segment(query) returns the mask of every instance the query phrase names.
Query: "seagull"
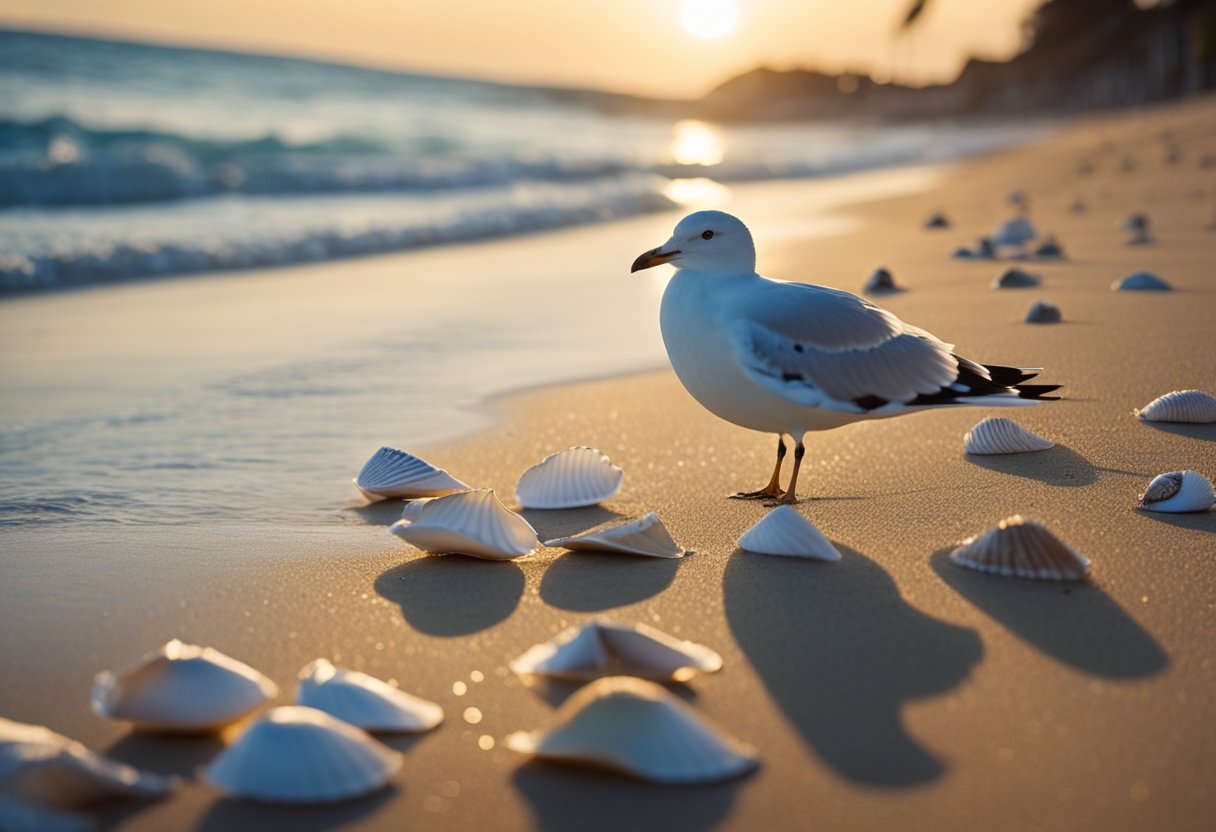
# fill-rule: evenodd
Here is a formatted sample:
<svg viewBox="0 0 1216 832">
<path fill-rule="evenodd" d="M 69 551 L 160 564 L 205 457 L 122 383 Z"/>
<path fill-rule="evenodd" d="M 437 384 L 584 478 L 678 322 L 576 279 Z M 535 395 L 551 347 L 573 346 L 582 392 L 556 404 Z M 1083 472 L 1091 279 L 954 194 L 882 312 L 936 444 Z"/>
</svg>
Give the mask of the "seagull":
<svg viewBox="0 0 1216 832">
<path fill-rule="evenodd" d="M 738 426 L 778 436 L 776 463 L 768 484 L 758 490 L 734 494 L 734 498 L 796 503 L 797 476 L 805 453 L 804 436 L 808 431 L 827 430 L 860 421 L 960 405 L 1036 405 L 1060 385 L 1028 385 L 1036 370 L 979 364 L 953 353 L 953 347 L 926 331 L 902 322 L 892 313 L 856 295 L 829 287 L 770 279 L 757 274 L 755 248 L 749 229 L 737 218 L 721 211 L 700 211 L 681 219 L 669 241 L 640 255 L 631 266 L 631 273 L 670 262 L 678 267 L 667 286 L 661 303 L 660 327 L 672 367 L 686 390 L 711 413 Z M 788 489 L 780 488 L 781 469 L 786 452 L 785 435 L 794 443 L 794 464 Z"/>
</svg>

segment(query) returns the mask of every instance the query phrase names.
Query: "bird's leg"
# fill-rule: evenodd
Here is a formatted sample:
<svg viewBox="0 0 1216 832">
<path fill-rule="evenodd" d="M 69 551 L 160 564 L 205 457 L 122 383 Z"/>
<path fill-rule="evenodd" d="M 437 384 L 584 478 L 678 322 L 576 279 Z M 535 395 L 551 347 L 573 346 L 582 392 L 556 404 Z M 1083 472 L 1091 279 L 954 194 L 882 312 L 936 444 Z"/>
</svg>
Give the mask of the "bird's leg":
<svg viewBox="0 0 1216 832">
<path fill-rule="evenodd" d="M 782 436 L 778 434 L 778 442 L 775 465 L 769 483 L 762 489 L 750 492 L 741 492 L 731 495 L 731 499 L 763 499 L 780 497 L 783 492 L 780 486 L 780 474 L 786 452 L 786 448 Z"/>
<path fill-rule="evenodd" d="M 782 505 L 788 505 L 797 503 L 796 491 L 798 475 L 803 458 L 805 454 L 805 447 L 800 437 L 796 444 L 794 454 L 794 464 L 791 476 L 789 487 L 776 503 Z"/>
</svg>

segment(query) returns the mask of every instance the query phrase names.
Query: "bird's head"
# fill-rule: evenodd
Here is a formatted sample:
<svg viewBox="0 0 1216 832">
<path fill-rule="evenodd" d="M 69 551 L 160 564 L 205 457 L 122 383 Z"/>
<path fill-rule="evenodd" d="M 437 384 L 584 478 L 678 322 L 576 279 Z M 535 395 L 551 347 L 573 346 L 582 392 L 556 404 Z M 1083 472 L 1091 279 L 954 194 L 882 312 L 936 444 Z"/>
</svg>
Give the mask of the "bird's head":
<svg viewBox="0 0 1216 832">
<path fill-rule="evenodd" d="M 701 211 L 689 215 L 679 222 L 669 240 L 659 247 L 643 253 L 632 264 L 631 273 L 665 263 L 672 263 L 680 268 L 708 274 L 727 276 L 751 274 L 755 272 L 756 259 L 754 243 L 747 227 L 736 217 L 720 211 Z"/>
</svg>

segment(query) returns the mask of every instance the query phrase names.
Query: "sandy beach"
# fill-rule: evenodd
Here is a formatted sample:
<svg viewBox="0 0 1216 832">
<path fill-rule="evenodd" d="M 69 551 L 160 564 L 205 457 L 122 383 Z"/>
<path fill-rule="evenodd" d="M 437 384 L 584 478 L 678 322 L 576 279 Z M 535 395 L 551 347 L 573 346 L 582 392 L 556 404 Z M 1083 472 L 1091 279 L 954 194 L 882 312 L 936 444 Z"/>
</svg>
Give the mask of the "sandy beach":
<svg viewBox="0 0 1216 832">
<path fill-rule="evenodd" d="M 626 471 L 622 494 L 594 509 L 523 512 L 544 540 L 655 510 L 691 557 L 649 560 L 548 550 L 505 564 L 420 554 L 387 534 L 401 503 L 363 504 L 348 482 L 375 445 L 403 442 L 411 428 L 393 424 L 392 388 L 370 400 L 282 401 L 283 420 L 297 407 L 326 407 L 332 434 L 351 434 L 317 463 L 304 443 L 273 451 L 298 453 L 299 486 L 242 478 L 223 505 L 262 500 L 284 487 L 300 497 L 280 521 L 223 513 L 135 524 L 49 522 L 5 528 L 0 591 L 0 715 L 51 727 L 121 761 L 191 778 L 167 801 L 107 809 L 105 828 L 163 829 L 680 830 L 1202 830 L 1216 811 L 1216 512 L 1174 516 L 1133 511 L 1136 496 L 1156 473 L 1190 468 L 1216 478 L 1216 425 L 1147 425 L 1132 412 L 1172 389 L 1216 389 L 1216 188 L 1200 157 L 1216 151 L 1216 102 L 1205 98 L 1185 105 L 1083 121 L 1037 144 L 937 168 L 741 187 L 725 207 L 753 226 L 762 274 L 858 291 L 873 268 L 886 265 L 906 291 L 877 301 L 982 362 L 1044 368 L 1040 381 L 1063 385 L 1063 400 L 1013 413 L 1019 424 L 1058 443 L 1041 454 L 979 458 L 963 454 L 962 434 L 993 410 L 973 407 L 877 421 L 809 436 L 798 507 L 842 552 L 836 565 L 742 553 L 734 541 L 767 510 L 725 495 L 764 484 L 771 462 L 771 438 L 722 423 L 690 399 L 669 369 L 554 386 L 558 378 L 603 376 L 593 356 L 617 346 L 580 344 L 575 321 L 560 374 L 535 379 L 546 386 L 484 402 L 475 414 L 433 414 L 446 440 L 408 449 L 510 502 L 517 475 L 547 454 L 576 444 L 599 447 Z M 571 296 L 537 295 L 527 327 L 577 310 L 597 317 L 656 301 L 662 278 L 627 275 L 631 258 L 665 240 L 678 214 L 655 214 L 598 227 L 320 266 L 143 284 L 20 299 L 0 305 L 5 361 L 0 383 L 10 413 L 81 420 L 114 395 L 140 404 L 171 382 L 207 382 L 252 362 L 336 353 L 360 327 L 392 327 L 406 307 L 424 317 L 432 293 L 470 291 L 460 274 L 488 268 L 523 278 L 565 269 Z M 201 740 L 138 734 L 89 712 L 90 680 L 175 637 L 214 646 L 271 676 L 288 704 L 299 668 L 320 655 L 443 705 L 448 719 L 433 733 L 388 742 L 407 754 L 390 790 L 336 807 L 284 809 L 223 799 L 193 776 L 234 735 Z M 508 733 L 546 726 L 573 685 L 526 686 L 505 665 L 533 644 L 598 615 L 646 623 L 721 652 L 725 668 L 674 689 L 703 716 L 760 750 L 760 771 L 714 787 L 663 788 L 597 773 L 529 763 L 502 745 Z M 1017 513 L 1041 521 L 1094 563 L 1091 582 L 1068 586 L 999 578 L 955 568 L 946 556 L 959 541 Z M 1024 266 L 1044 278 L 1039 288 L 997 291 L 988 286 L 1010 263 L 953 261 L 949 255 L 1011 214 L 1004 197 L 1015 188 L 1028 194 L 1035 224 L 1059 237 L 1068 259 Z M 636 370 L 653 367 L 658 333 L 630 319 L 618 338 Z M 1173 284 L 1171 293 L 1111 292 L 1111 282 L 1145 268 Z M 1155 245 L 1128 246 L 1119 225 L 1135 210 L 1151 215 Z M 1030 326 L 1022 319 L 1039 297 L 1061 307 L 1063 324 Z M 921 221 L 938 209 L 953 219 L 951 230 L 925 231 Z M 456 333 L 479 349 L 494 350 L 492 334 Z M 401 291 L 402 274 L 442 276 Z M 833 187 L 853 196 L 823 201 Z M 884 191 L 883 176 L 907 183 Z"/>
</svg>

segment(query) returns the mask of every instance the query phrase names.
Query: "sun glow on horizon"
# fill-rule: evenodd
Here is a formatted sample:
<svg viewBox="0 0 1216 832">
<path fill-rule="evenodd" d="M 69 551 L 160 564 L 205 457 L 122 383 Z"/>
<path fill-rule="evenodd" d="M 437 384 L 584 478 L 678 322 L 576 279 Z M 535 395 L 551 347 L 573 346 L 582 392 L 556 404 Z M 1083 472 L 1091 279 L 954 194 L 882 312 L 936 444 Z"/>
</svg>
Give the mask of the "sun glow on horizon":
<svg viewBox="0 0 1216 832">
<path fill-rule="evenodd" d="M 719 39 L 731 33 L 735 28 L 739 19 L 739 10 L 734 0 L 685 0 L 681 9 L 681 23 L 690 34 L 703 39 Z"/>
<path fill-rule="evenodd" d="M 674 124 L 671 151 L 672 159 L 679 165 L 697 165 L 709 167 L 719 164 L 722 160 L 724 152 L 721 134 L 711 125 L 695 119 L 685 119 Z"/>
</svg>

